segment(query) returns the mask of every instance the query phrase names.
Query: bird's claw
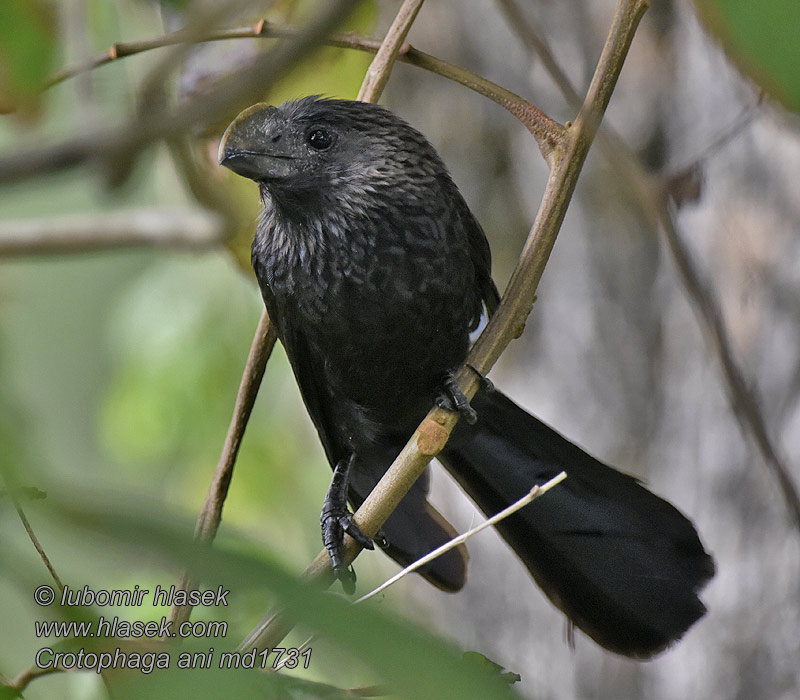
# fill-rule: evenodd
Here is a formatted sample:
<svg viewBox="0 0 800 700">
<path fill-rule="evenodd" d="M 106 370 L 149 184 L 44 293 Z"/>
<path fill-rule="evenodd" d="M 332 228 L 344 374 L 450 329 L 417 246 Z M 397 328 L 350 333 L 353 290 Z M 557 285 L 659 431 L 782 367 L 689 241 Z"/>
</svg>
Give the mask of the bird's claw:
<svg viewBox="0 0 800 700">
<path fill-rule="evenodd" d="M 346 508 L 340 509 L 327 502 L 320 518 L 323 543 L 330 557 L 333 570 L 346 593 L 351 594 L 355 591 L 355 573 L 352 568 L 344 563 L 344 533 L 348 534 L 362 547 L 371 550 L 375 548 L 372 541 L 358 526 L 352 516 Z"/>
<path fill-rule="evenodd" d="M 330 549 L 329 542 L 333 544 L 337 538 L 341 544 L 343 537 L 343 533 L 347 533 L 363 547 L 369 549 L 374 549 L 374 545 L 372 539 L 363 532 L 356 523 L 352 515 L 346 508 L 342 510 L 337 509 L 324 508 L 320 517 L 323 534 L 323 537 L 326 547 Z"/>
<path fill-rule="evenodd" d="M 439 395 L 436 400 L 437 406 L 445 410 L 456 412 L 470 424 L 475 424 L 477 421 L 477 413 L 471 406 L 469 400 L 460 388 L 453 373 L 448 373 L 444 381 L 444 393 Z"/>
<path fill-rule="evenodd" d="M 355 591 L 355 573 L 344 561 L 344 533 L 350 535 L 361 547 L 372 550 L 374 546 L 372 539 L 363 532 L 356 523 L 347 506 L 346 497 L 348 476 L 352 460 L 352 456 L 336 464 L 330 487 L 326 496 L 320 518 L 323 544 L 329 555 L 334 572 L 347 594 Z"/>
</svg>

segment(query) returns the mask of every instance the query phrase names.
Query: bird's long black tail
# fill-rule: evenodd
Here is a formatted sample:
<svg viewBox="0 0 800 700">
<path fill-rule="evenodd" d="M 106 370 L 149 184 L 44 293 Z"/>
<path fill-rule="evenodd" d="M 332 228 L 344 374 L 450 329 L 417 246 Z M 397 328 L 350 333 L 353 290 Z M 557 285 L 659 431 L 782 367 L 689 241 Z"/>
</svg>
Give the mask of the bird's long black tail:
<svg viewBox="0 0 800 700">
<path fill-rule="evenodd" d="M 439 458 L 485 514 L 492 515 L 522 497 L 536 484 L 542 484 L 564 469 L 569 477 L 555 488 L 496 526 L 547 595 L 579 628 L 605 648 L 630 656 L 648 658 L 678 639 L 706 610 L 697 595 L 714 572 L 714 561 L 704 550 L 693 524 L 673 506 L 648 491 L 636 479 L 604 465 L 523 410 L 498 391 L 480 392 L 471 403 L 480 418 L 473 427 L 461 421 L 453 439 Z"/>
</svg>

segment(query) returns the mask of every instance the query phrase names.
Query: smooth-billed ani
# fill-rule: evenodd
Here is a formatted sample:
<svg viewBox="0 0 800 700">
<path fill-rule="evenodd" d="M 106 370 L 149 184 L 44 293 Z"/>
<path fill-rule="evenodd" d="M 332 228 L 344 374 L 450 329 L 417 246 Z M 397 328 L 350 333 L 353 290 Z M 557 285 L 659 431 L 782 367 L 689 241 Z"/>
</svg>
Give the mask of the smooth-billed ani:
<svg viewBox="0 0 800 700">
<path fill-rule="evenodd" d="M 554 604 L 600 645 L 621 654 L 647 658 L 677 640 L 706 611 L 697 594 L 715 570 L 691 522 L 674 507 L 645 489 L 638 481 L 601 463 L 495 391 L 483 387 L 468 406 L 461 405 L 451 374 L 466 360 L 470 333 L 500 299 L 491 277 L 489 243 L 434 149 L 420 133 L 387 110 L 369 103 L 310 97 L 276 107 L 260 104 L 243 111 L 229 127 L 220 146 L 220 164 L 257 182 L 264 207 L 252 247 L 252 261 L 269 315 L 287 352 L 306 405 L 335 474 L 322 513 L 323 540 L 340 575 L 343 531 L 372 546 L 350 519 L 346 501 L 358 508 L 437 399 L 465 414 L 439 458 L 483 512 L 491 516 L 563 469 L 569 474 L 565 483 L 496 526 Z M 453 528 L 426 500 L 427 474 L 417 482 L 382 528 L 387 553 L 404 566 L 453 537 Z M 467 556 L 463 546 L 429 563 L 421 573 L 438 587 L 455 592 L 465 583 Z"/>
</svg>

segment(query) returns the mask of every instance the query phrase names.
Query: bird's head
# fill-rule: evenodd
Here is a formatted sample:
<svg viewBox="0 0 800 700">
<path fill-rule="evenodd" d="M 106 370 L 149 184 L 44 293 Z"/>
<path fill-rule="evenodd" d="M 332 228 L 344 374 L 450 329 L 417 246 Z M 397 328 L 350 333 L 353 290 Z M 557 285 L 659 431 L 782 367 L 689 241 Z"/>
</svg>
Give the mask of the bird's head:
<svg viewBox="0 0 800 700">
<path fill-rule="evenodd" d="M 320 196 L 331 195 L 342 205 L 358 196 L 361 202 L 373 195 L 386 195 L 393 199 L 430 190 L 437 180 L 446 176 L 446 171 L 434 149 L 420 133 L 389 111 L 376 105 L 359 102 L 308 97 L 276 107 L 259 103 L 243 111 L 228 127 L 220 143 L 219 163 L 237 173 L 259 183 L 263 195 L 311 204 Z"/>
</svg>

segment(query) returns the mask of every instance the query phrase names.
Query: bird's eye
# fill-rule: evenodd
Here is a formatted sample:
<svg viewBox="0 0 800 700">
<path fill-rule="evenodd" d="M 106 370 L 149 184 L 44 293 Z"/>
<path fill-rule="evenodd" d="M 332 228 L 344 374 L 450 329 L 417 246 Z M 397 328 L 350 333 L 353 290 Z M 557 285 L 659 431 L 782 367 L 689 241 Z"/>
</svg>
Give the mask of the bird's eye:
<svg viewBox="0 0 800 700">
<path fill-rule="evenodd" d="M 315 128 L 308 133 L 307 137 L 307 141 L 310 146 L 316 150 L 321 151 L 329 149 L 334 144 L 334 135 L 329 131 L 323 128 Z"/>
</svg>

